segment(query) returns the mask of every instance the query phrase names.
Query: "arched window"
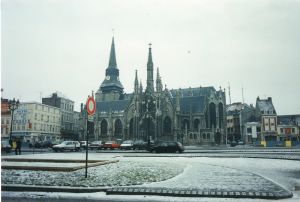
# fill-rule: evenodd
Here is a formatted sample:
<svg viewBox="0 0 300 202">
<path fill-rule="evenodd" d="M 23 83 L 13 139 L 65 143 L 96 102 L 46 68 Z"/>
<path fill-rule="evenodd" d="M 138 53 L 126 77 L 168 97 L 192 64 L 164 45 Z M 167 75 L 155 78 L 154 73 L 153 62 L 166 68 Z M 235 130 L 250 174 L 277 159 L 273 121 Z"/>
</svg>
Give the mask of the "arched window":
<svg viewBox="0 0 300 202">
<path fill-rule="evenodd" d="M 134 119 L 132 119 L 134 118 L 130 119 L 129 131 L 129 135 L 132 136 L 133 135 L 134 123 Z"/>
<path fill-rule="evenodd" d="M 105 119 L 101 121 L 101 135 L 107 135 L 108 131 L 108 124 L 106 120 Z"/>
<path fill-rule="evenodd" d="M 115 122 L 115 136 L 122 136 L 123 126 L 122 128 L 122 123 L 120 119 L 117 119 Z"/>
<path fill-rule="evenodd" d="M 186 119 L 184 119 L 182 123 L 182 128 L 183 130 L 188 129 L 189 130 L 190 129 L 190 125 L 188 120 Z"/>
<path fill-rule="evenodd" d="M 166 135 L 170 135 L 172 130 L 171 128 L 173 127 L 171 127 L 172 123 L 171 120 L 169 116 L 166 116 L 163 122 L 163 134 Z"/>
<path fill-rule="evenodd" d="M 219 110 L 219 128 L 222 128 L 223 126 L 223 104 L 221 103 L 220 102 L 218 106 Z"/>
<path fill-rule="evenodd" d="M 214 128 L 212 127 L 216 128 L 216 107 L 214 103 L 210 103 L 209 106 L 210 123 L 210 128 Z"/>
<path fill-rule="evenodd" d="M 194 122 L 194 131 L 197 131 L 195 132 L 199 131 L 199 126 L 200 122 L 199 119 L 195 119 Z"/>
</svg>

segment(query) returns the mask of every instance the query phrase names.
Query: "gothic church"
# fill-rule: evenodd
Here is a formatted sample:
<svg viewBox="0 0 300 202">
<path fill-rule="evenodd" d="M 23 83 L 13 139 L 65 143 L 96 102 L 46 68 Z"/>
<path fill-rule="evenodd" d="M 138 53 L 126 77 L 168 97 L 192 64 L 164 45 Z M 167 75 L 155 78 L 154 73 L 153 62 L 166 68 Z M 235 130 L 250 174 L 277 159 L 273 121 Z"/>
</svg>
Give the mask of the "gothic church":
<svg viewBox="0 0 300 202">
<path fill-rule="evenodd" d="M 95 130 L 94 139 L 99 140 L 142 140 L 146 141 L 155 140 L 173 140 L 182 142 L 186 145 L 221 144 L 225 144 L 226 114 L 226 105 L 225 90 L 217 90 L 213 87 L 203 87 L 175 89 L 170 90 L 163 86 L 161 77 L 157 68 L 156 80 L 154 82 L 152 52 L 151 44 L 150 43 L 147 65 L 147 80 L 145 90 L 144 90 L 141 82 L 139 82 L 137 71 L 135 73 L 134 92 L 130 94 L 125 94 L 123 86 L 119 79 L 120 75 L 116 60 L 114 37 L 112 41 L 109 62 L 108 66 L 105 72 L 105 78 L 96 94 L 97 111 L 95 121 Z"/>
</svg>

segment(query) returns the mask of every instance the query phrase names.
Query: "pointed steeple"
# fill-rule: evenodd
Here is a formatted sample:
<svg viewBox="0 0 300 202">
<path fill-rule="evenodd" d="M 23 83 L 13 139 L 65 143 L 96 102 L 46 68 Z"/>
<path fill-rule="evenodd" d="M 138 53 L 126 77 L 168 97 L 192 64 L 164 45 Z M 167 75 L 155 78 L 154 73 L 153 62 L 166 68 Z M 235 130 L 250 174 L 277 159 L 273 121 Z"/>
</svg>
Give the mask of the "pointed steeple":
<svg viewBox="0 0 300 202">
<path fill-rule="evenodd" d="M 103 93 L 116 92 L 123 93 L 123 86 L 120 81 L 119 76 L 119 70 L 117 67 L 115 49 L 114 38 L 113 36 L 112 41 L 110 53 L 109 64 L 105 72 L 105 78 L 100 87 L 100 91 L 105 92 Z"/>
<path fill-rule="evenodd" d="M 144 93 L 143 92 L 143 89 L 142 80 L 140 80 L 140 94 Z"/>
<path fill-rule="evenodd" d="M 158 92 L 162 92 L 162 87 L 163 89 L 161 78 L 159 72 L 159 68 L 157 68 L 157 72 L 156 85 L 156 91 Z"/>
<path fill-rule="evenodd" d="M 153 74 L 153 67 L 152 54 L 151 45 L 152 45 L 150 42 L 149 47 L 148 59 L 147 66 L 147 81 L 146 92 L 150 93 L 150 94 L 154 92 Z"/>
<path fill-rule="evenodd" d="M 139 93 L 139 86 L 138 77 L 137 70 L 135 70 L 135 78 L 134 89 L 134 93 L 137 94 Z"/>
<path fill-rule="evenodd" d="M 112 41 L 110 55 L 108 68 L 117 68 L 116 58 L 115 49 L 114 41 L 114 37 L 113 36 Z"/>
</svg>

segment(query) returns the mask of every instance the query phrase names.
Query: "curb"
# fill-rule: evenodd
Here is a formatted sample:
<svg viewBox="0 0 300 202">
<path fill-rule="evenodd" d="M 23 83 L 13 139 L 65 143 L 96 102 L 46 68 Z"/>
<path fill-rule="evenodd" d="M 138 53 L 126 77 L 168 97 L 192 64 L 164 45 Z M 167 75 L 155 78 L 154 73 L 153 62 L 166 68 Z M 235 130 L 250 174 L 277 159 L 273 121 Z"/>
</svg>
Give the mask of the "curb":
<svg viewBox="0 0 300 202">
<path fill-rule="evenodd" d="M 122 188 L 111 188 L 106 191 L 106 195 L 150 195 L 165 196 L 188 197 L 207 197 L 230 198 L 246 198 L 269 199 L 281 199 L 290 198 L 294 195 L 292 193 L 284 190 L 277 192 L 272 191 L 268 192 L 248 191 L 236 191 L 214 190 L 209 190 L 187 189 L 180 189 L 158 188 L 142 188 L 132 187 L 134 188 L 128 187 Z"/>
<path fill-rule="evenodd" d="M 49 186 L 34 186 L 16 185 L 3 185 L 2 183 L 1 187 L 2 191 L 18 191 L 22 192 L 26 191 L 31 192 L 59 192 L 78 193 L 85 193 L 100 192 L 104 192 L 108 189 L 110 188 L 106 187 L 71 187 L 63 186 L 59 187 Z"/>
<path fill-rule="evenodd" d="M 219 158 L 253 158 L 268 159 L 272 159 L 289 160 L 300 161 L 300 156 L 297 155 L 293 156 L 287 155 L 277 156 L 273 156 L 264 154 L 258 155 L 253 156 L 253 154 L 248 154 L 250 155 L 244 154 L 238 154 L 234 155 L 230 154 L 231 155 L 225 154 L 215 154 L 211 155 L 203 154 L 191 154 L 185 153 L 178 155 L 163 155 L 160 153 L 157 155 L 134 155 L 123 155 L 123 157 L 191 157 L 191 158 L 195 157 L 200 157 Z"/>
</svg>

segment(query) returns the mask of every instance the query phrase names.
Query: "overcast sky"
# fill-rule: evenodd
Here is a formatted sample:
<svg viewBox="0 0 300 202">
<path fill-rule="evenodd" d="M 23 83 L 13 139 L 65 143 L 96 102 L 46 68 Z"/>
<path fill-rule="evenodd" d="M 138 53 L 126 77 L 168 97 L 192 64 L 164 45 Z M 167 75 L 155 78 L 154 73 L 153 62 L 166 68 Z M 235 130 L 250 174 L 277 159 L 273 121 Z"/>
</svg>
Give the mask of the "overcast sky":
<svg viewBox="0 0 300 202">
<path fill-rule="evenodd" d="M 152 42 L 153 59 L 156 78 L 156 68 L 159 67 L 163 83 L 170 89 L 206 86 L 210 86 L 226 88 L 227 102 L 229 104 L 228 85 L 230 81 L 232 102 L 241 102 L 243 85 L 245 102 L 254 104 L 258 95 L 262 98 L 272 97 L 278 114 L 300 114 L 300 0 L 253 0 L 249 1 L 233 0 L 192 0 L 186 1 L 164 0 L 112 0 L 108 1 L 92 0 L 2 0 L 1 12 L 1 86 L 4 90 L 1 97 L 10 98 L 18 98 L 22 101 L 40 101 L 40 96 L 45 97 L 56 91 L 60 91 L 75 102 L 75 109 L 79 110 L 80 103 L 85 101 L 92 90 L 97 91 L 105 76 L 105 70 L 108 65 L 111 42 L 114 30 L 117 62 L 120 73 L 120 79 L 127 93 L 133 92 L 135 70 L 136 68 L 145 88 L 146 82 L 146 70 L 148 43 Z"/>
</svg>

